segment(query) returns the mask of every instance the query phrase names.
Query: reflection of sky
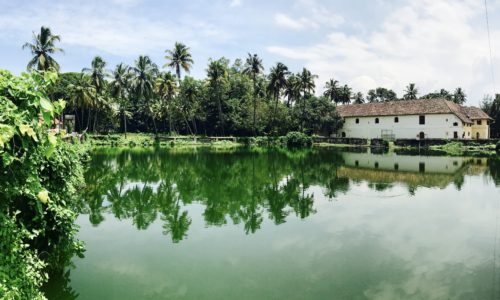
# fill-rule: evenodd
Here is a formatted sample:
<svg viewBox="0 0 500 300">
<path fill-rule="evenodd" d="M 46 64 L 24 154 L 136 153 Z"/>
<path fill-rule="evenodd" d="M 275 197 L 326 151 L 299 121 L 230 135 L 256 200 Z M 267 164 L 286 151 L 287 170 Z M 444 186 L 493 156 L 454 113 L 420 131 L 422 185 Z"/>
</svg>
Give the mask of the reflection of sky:
<svg viewBox="0 0 500 300">
<path fill-rule="evenodd" d="M 405 186 L 397 184 L 383 191 L 375 191 L 365 182 L 351 183 L 350 190 L 330 201 L 323 195 L 323 188 L 316 186 L 310 187 L 305 194 L 313 194 L 316 213 L 303 220 L 293 216 L 288 217 L 287 223 L 276 226 L 266 216 L 260 230 L 253 234 L 245 235 L 243 224 L 206 227 L 203 217 L 204 206 L 196 203 L 185 207 L 193 221 L 188 232 L 188 238 L 175 245 L 162 233 L 162 223 L 159 219 L 146 230 L 135 230 L 131 220 L 117 221 L 111 214 L 97 227 L 88 226 L 88 216 L 80 216 L 79 223 L 83 226 L 79 237 L 86 242 L 88 251 L 84 260 L 77 260 L 72 276 L 72 285 L 81 295 L 80 299 L 158 299 L 179 298 L 192 299 L 211 298 L 216 299 L 303 298 L 330 299 L 476 299 L 492 298 L 492 283 L 498 284 L 493 277 L 493 252 L 495 241 L 496 219 L 499 213 L 498 190 L 485 176 L 467 176 L 460 192 L 453 184 L 443 188 L 418 188 L 412 197 Z"/>
</svg>

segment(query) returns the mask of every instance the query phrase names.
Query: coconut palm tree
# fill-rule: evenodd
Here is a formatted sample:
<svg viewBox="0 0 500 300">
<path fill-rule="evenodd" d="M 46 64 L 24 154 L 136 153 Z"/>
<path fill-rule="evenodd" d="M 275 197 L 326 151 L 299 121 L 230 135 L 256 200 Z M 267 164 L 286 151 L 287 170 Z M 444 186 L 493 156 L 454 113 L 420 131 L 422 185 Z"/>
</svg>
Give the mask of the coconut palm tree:
<svg viewBox="0 0 500 300">
<path fill-rule="evenodd" d="M 243 69 L 243 73 L 248 75 L 252 78 L 253 84 L 253 135 L 256 136 L 256 107 L 257 89 L 256 84 L 257 76 L 263 72 L 264 68 L 261 59 L 255 54 L 253 55 L 248 52 L 248 56 L 246 60 L 245 68 Z"/>
<path fill-rule="evenodd" d="M 89 113 L 87 121 L 87 127 L 88 129 L 90 118 L 90 109 L 93 105 L 93 102 L 95 93 L 95 89 L 91 83 L 89 78 L 82 73 L 80 79 L 77 83 L 67 85 L 70 97 L 70 101 L 69 102 L 70 106 L 74 108 L 75 112 L 80 108 L 81 117 L 79 118 L 79 122 L 80 130 L 82 130 L 84 125 L 83 124 L 85 107 L 89 110 Z"/>
<path fill-rule="evenodd" d="M 27 66 L 28 71 L 35 69 L 39 71 L 43 71 L 52 70 L 59 71 L 60 67 L 59 65 L 51 55 L 57 52 L 64 52 L 62 49 L 55 47 L 55 41 L 60 42 L 60 36 L 52 34 L 50 28 L 42 26 L 39 34 L 33 33 L 33 39 L 32 43 L 26 42 L 22 47 L 23 49 L 28 48 L 32 52 L 33 57 L 29 62 Z"/>
<path fill-rule="evenodd" d="M 95 56 L 91 63 L 91 68 L 86 68 L 82 69 L 82 73 L 87 74 L 91 77 L 92 83 L 95 89 L 94 110 L 94 122 L 92 130 L 94 133 L 97 121 L 98 109 L 103 99 L 101 96 L 104 89 L 106 83 L 105 79 L 109 74 L 107 70 L 105 69 L 106 63 L 100 56 Z"/>
<path fill-rule="evenodd" d="M 137 100 L 142 101 L 143 107 L 145 111 L 151 118 L 154 126 L 155 134 L 157 134 L 157 128 L 155 119 L 153 115 L 153 103 L 152 103 L 154 91 L 155 82 L 155 78 L 158 72 L 158 68 L 157 67 L 148 56 L 141 55 L 135 62 L 135 66 L 131 68 L 132 73 L 133 75 L 131 84 L 135 96 Z"/>
<path fill-rule="evenodd" d="M 298 75 L 300 80 L 300 86 L 303 93 L 302 106 L 302 117 L 303 119 L 301 125 L 301 131 L 304 127 L 305 117 L 305 105 L 306 99 L 310 94 L 314 93 L 315 88 L 315 84 L 314 80 L 318 77 L 317 75 L 313 75 L 310 71 L 305 68 L 303 68 L 302 72 Z"/>
<path fill-rule="evenodd" d="M 354 100 L 353 103 L 356 104 L 361 104 L 365 102 L 364 95 L 360 92 L 356 92 L 358 93 L 354 94 L 353 99 Z"/>
<path fill-rule="evenodd" d="M 417 99 L 418 91 L 418 90 L 415 85 L 415 83 L 410 83 L 406 88 L 405 93 L 403 97 L 406 100 L 413 100 Z"/>
<path fill-rule="evenodd" d="M 166 72 L 161 74 L 156 80 L 155 85 L 155 91 L 160 97 L 163 103 L 162 107 L 164 111 L 166 108 L 166 113 L 169 119 L 169 131 L 172 132 L 172 128 L 173 114 L 172 115 L 173 100 L 178 90 L 175 78 L 170 72 Z"/>
<path fill-rule="evenodd" d="M 176 73 L 178 81 L 180 82 L 181 73 L 181 69 L 189 73 L 191 67 L 194 62 L 190 53 L 189 52 L 190 48 L 180 42 L 176 42 L 173 50 L 166 50 L 167 55 L 164 57 L 169 61 L 163 67 L 169 67 L 174 69 Z"/>
<path fill-rule="evenodd" d="M 461 87 L 459 87 L 454 91 L 453 98 L 453 102 L 454 102 L 460 105 L 464 104 L 466 100 L 466 95 L 464 91 L 463 91 Z"/>
<path fill-rule="evenodd" d="M 290 73 L 287 66 L 280 62 L 275 65 L 277 66 L 272 67 L 270 71 L 269 78 L 268 90 L 271 95 L 273 95 L 275 103 L 271 125 L 272 130 L 273 129 L 276 116 L 277 112 L 277 108 L 281 91 L 286 87 L 287 83 L 287 77 Z"/>
<path fill-rule="evenodd" d="M 351 88 L 346 85 L 344 85 L 340 90 L 340 100 L 343 105 L 348 104 L 351 102 Z"/>
<path fill-rule="evenodd" d="M 207 69 L 207 75 L 209 84 L 215 89 L 216 94 L 216 98 L 218 109 L 219 119 L 221 126 L 222 135 L 224 135 L 224 119 L 222 111 L 222 102 L 221 85 L 225 82 L 227 75 L 227 70 L 225 66 L 221 60 L 213 60 L 212 62 L 211 60 Z"/>
<path fill-rule="evenodd" d="M 127 116 L 131 115 L 127 109 L 129 105 L 129 97 L 128 93 L 130 86 L 130 78 L 131 80 L 130 68 L 126 65 L 120 62 L 116 67 L 112 75 L 113 80 L 110 83 L 110 94 L 116 99 L 119 106 L 119 111 L 123 119 L 125 138 L 127 134 Z"/>
<path fill-rule="evenodd" d="M 300 80 L 298 76 L 294 74 L 290 74 L 290 75 L 287 80 L 287 83 L 284 90 L 284 96 L 286 97 L 287 101 L 287 107 L 291 107 L 292 103 L 298 101 L 300 97 Z"/>
<path fill-rule="evenodd" d="M 330 100 L 336 104 L 338 104 L 340 101 L 339 94 L 339 90 L 338 81 L 333 79 L 330 79 L 325 85 L 325 90 L 323 94 L 324 96 L 329 98 Z"/>
</svg>

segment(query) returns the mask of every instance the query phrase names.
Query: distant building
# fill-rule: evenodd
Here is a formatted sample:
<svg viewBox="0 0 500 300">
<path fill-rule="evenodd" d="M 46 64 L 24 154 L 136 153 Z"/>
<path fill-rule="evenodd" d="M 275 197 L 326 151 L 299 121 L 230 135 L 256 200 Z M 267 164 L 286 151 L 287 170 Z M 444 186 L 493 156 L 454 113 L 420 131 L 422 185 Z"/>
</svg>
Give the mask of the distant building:
<svg viewBox="0 0 500 300">
<path fill-rule="evenodd" d="M 490 138 L 489 125 L 492 119 L 478 107 L 465 107 L 443 99 L 420 99 L 360 104 L 344 105 L 337 106 L 338 112 L 345 122 L 343 128 L 336 133 L 341 137 L 362 138 L 413 139 L 486 139 Z"/>
</svg>

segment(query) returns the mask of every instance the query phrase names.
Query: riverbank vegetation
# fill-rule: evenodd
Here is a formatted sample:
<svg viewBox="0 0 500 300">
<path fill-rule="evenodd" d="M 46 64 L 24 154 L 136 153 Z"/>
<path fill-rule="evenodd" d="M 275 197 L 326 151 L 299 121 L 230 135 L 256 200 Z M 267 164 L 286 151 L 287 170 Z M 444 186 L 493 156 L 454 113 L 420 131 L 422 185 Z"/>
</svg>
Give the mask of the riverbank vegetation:
<svg viewBox="0 0 500 300">
<path fill-rule="evenodd" d="M 335 110 L 336 105 L 346 105 L 353 103 L 411 100 L 421 98 L 442 98 L 461 104 L 466 102 L 466 94 L 461 87 L 452 92 L 442 89 L 438 91 L 420 95 L 418 87 L 413 83 L 409 84 L 400 98 L 393 90 L 381 87 L 368 91 L 366 96 L 333 79 L 328 80 L 323 86 L 316 86 L 316 75 L 306 68 L 294 73 L 283 62 L 277 62 L 266 71 L 262 59 L 256 54 L 249 54 L 244 58 L 231 61 L 223 57 L 209 60 L 205 70 L 205 77 L 200 79 L 187 76 L 195 63 L 189 47 L 178 41 L 172 48 L 165 51 L 165 60 L 158 64 L 146 55 L 141 55 L 130 65 L 121 62 L 113 68 L 102 57 L 97 56 L 80 72 L 61 73 L 57 83 L 50 92 L 51 99 L 65 99 L 68 103 L 64 113 L 75 115 L 74 129 L 93 133 L 140 132 L 213 136 L 280 136 L 296 130 L 308 134 L 330 135 L 342 126 L 342 120 Z M 24 45 L 34 54 L 27 66 L 29 70 L 59 70 L 59 65 L 52 55 L 62 50 L 55 45 L 62 39 L 43 26 L 40 32 L 33 37 L 33 41 Z M 500 96 L 485 100 L 483 109 L 495 118 L 500 110 Z M 498 133 L 497 129 L 492 130 L 492 137 Z"/>
<path fill-rule="evenodd" d="M 41 73 L 35 72 L 17 77 L 5 71 L 0 71 L 0 220 L 0 299 L 45 299 L 39 289 L 48 278 L 49 273 L 61 271 L 70 261 L 74 254 L 82 255 L 83 245 L 74 236 L 78 227 L 74 224 L 76 207 L 75 192 L 83 186 L 83 168 L 81 162 L 85 156 L 85 147 L 76 147 L 62 141 L 60 136 L 50 131 L 55 116 L 61 113 L 65 105 L 63 101 L 50 102 L 45 93 L 57 79 L 57 73 Z"/>
</svg>

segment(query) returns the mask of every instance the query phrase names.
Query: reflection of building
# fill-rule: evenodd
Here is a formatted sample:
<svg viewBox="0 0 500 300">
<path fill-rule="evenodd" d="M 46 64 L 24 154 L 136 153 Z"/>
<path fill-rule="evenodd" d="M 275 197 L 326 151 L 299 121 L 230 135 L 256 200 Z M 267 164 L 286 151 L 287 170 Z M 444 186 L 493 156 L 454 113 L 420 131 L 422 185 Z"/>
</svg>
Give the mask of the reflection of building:
<svg viewBox="0 0 500 300">
<path fill-rule="evenodd" d="M 467 174 L 475 174 L 483 172 L 486 167 L 487 159 L 460 157 L 425 156 L 395 155 L 397 154 L 378 155 L 366 153 L 346 153 L 343 154 L 345 165 L 338 170 L 338 175 L 348 177 L 352 179 L 386 183 L 397 182 L 405 183 L 411 186 L 433 186 L 444 187 Z"/>
<path fill-rule="evenodd" d="M 491 119 L 487 114 L 477 107 L 465 107 L 443 99 L 424 99 L 420 100 L 397 101 L 347 105 L 341 105 L 336 108 L 345 121 L 344 126 L 339 133 L 342 137 L 363 138 L 414 139 L 434 138 L 439 139 L 489 139 L 489 123 Z"/>
</svg>

